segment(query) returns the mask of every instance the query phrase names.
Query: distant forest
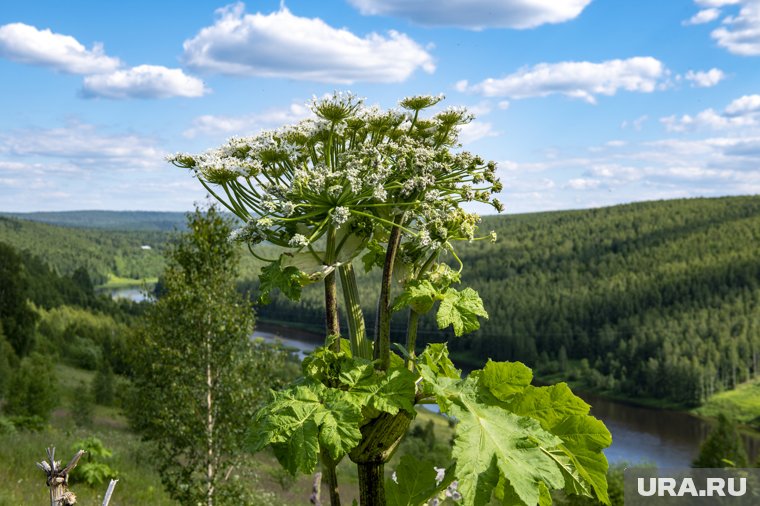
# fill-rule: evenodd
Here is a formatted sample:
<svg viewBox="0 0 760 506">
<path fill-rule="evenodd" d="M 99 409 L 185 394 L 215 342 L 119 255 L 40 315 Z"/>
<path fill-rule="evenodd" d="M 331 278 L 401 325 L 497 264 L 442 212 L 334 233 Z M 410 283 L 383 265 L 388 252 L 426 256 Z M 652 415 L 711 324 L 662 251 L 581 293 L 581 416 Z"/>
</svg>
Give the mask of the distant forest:
<svg viewBox="0 0 760 506">
<path fill-rule="evenodd" d="M 498 243 L 475 242 L 462 247 L 465 266 L 463 282 L 479 291 L 491 316 L 477 332 L 452 341 L 453 351 L 461 367 L 477 367 L 489 356 L 496 360 L 521 360 L 544 374 L 579 380 L 589 388 L 625 396 L 654 398 L 694 406 L 716 392 L 730 388 L 757 375 L 760 357 L 760 196 L 649 202 L 589 210 L 483 217 L 481 231 L 497 230 Z M 163 267 L 161 252 L 171 234 L 161 230 L 136 230 L 127 219 L 114 218 L 117 230 L 98 229 L 83 216 L 77 218 L 90 229 L 75 229 L 0 217 L 0 242 L 7 242 L 17 250 L 31 252 L 67 277 L 83 266 L 97 283 L 110 274 L 133 278 L 157 276 Z M 275 293 L 270 305 L 256 307 L 260 318 L 284 321 L 320 329 L 322 324 L 319 287 L 307 287 L 300 303 L 294 303 Z M 256 295 L 256 264 L 247 254 L 240 288 Z M 374 318 L 376 296 L 360 278 L 361 300 L 370 325 Z M 421 322 L 420 337 L 423 342 L 444 339 L 431 319 Z M 396 314 L 399 325 L 406 314 Z"/>
<path fill-rule="evenodd" d="M 467 267 L 462 281 L 479 291 L 490 315 L 479 331 L 449 342 L 460 365 L 477 367 L 489 356 L 496 360 L 520 360 L 546 374 L 555 374 L 580 380 L 589 388 L 638 398 L 647 397 L 696 406 L 712 394 L 756 376 L 760 362 L 760 196 L 649 202 L 598 209 L 483 218 L 481 230 L 496 230 L 500 239 L 495 245 L 482 241 L 466 245 L 461 253 Z M 287 321 L 298 315 L 298 322 L 321 322 L 318 291 L 310 289 L 298 305 L 278 295 L 270 305 L 258 307 L 260 317 Z M 430 317 L 420 325 L 423 342 L 444 339 Z M 373 319 L 375 293 L 361 293 L 365 313 Z M 361 289 L 375 283 L 359 283 Z"/>
</svg>

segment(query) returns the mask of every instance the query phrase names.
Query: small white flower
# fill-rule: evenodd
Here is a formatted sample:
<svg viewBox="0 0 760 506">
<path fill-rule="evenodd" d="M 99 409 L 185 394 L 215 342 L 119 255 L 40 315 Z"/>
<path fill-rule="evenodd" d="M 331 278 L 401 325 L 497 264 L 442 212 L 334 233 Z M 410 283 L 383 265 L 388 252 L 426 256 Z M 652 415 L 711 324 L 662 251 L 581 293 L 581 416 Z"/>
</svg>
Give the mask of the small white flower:
<svg viewBox="0 0 760 506">
<path fill-rule="evenodd" d="M 435 476 L 436 485 L 440 484 L 443 480 L 445 477 L 446 468 L 442 468 L 434 467 L 434 469 L 436 472 L 436 478 Z"/>
<path fill-rule="evenodd" d="M 301 234 L 295 234 L 288 242 L 289 246 L 297 248 L 301 248 L 307 246 L 308 246 L 309 242 L 308 238 Z"/>
<path fill-rule="evenodd" d="M 346 207 L 341 206 L 333 209 L 332 216 L 332 221 L 335 226 L 338 227 L 347 222 L 350 217 L 350 210 Z"/>
</svg>

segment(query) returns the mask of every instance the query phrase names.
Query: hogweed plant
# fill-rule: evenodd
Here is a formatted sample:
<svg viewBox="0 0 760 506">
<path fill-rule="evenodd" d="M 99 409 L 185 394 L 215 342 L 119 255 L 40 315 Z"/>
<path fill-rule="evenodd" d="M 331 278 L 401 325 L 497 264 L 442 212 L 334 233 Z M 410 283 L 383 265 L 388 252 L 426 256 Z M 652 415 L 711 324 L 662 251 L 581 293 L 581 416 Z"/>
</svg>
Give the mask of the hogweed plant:
<svg viewBox="0 0 760 506">
<path fill-rule="evenodd" d="M 468 202 L 487 203 L 501 213 L 503 205 L 492 196 L 502 191 L 494 163 L 460 149 L 457 140 L 460 127 L 473 119 L 463 108 L 449 108 L 425 115 L 443 96 L 415 96 L 400 101 L 398 110 L 367 107 L 354 95 L 338 93 L 310 104 L 315 117 L 249 138 L 233 138 L 221 147 L 197 155 L 177 154 L 170 157 L 172 164 L 191 170 L 206 190 L 246 224 L 234 235 L 265 263 L 260 276 L 261 301 L 265 303 L 274 289 L 297 301 L 305 284 L 321 282 L 325 288 L 326 343 L 303 361 L 303 376 L 284 390 L 276 392 L 254 419 L 255 449 L 271 446 L 280 463 L 291 473 L 313 473 L 321 461 L 333 506 L 341 504 L 335 467 L 346 456 L 358 466 L 361 505 L 419 505 L 434 502 L 456 482 L 456 493 L 463 505 L 505 504 L 550 505 L 552 489 L 596 498 L 608 504 L 604 450 L 612 439 L 602 422 L 589 415 L 589 406 L 563 383 L 545 387 L 531 386 L 532 370 L 518 362 L 488 362 L 485 367 L 464 377 L 449 358 L 446 344 L 429 344 L 418 356 L 415 351 L 419 317 L 433 310 L 440 329 L 451 327 L 457 337 L 476 330 L 487 315 L 479 295 L 471 288 L 459 288 L 463 265 L 456 252 L 460 241 L 497 240 L 494 233 L 478 236 L 479 216 L 461 207 Z M 384 466 L 400 443 L 416 414 L 415 405 L 437 404 L 442 412 L 456 421 L 452 467 L 442 472 L 427 464 L 403 458 L 392 478 L 385 478 Z M 369 333 L 358 297 L 355 264 L 382 272 L 375 328 Z M 406 335 L 391 338 L 391 315 L 398 311 L 408 312 Z M 339 325 L 337 287 L 340 280 L 348 329 L 345 340 Z M 262 256 L 260 244 L 281 248 L 275 259 Z M 393 301 L 390 294 L 395 282 L 404 290 Z"/>
</svg>

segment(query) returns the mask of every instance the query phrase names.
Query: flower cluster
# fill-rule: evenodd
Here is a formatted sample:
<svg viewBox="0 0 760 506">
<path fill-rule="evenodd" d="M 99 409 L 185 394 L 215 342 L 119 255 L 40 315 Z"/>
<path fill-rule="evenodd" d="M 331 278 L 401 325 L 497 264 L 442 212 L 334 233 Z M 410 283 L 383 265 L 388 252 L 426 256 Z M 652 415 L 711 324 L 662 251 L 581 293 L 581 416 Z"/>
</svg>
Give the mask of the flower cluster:
<svg viewBox="0 0 760 506">
<path fill-rule="evenodd" d="M 235 236 L 252 246 L 265 241 L 286 248 L 300 249 L 312 245 L 325 234 L 358 220 L 368 221 L 370 229 L 400 226 L 404 229 L 407 254 L 416 248 L 415 258 L 424 250 L 436 251 L 456 240 L 476 239 L 478 216 L 462 211 L 460 204 L 473 201 L 488 203 L 500 211 L 501 205 L 492 195 L 502 190 L 496 174 L 496 165 L 464 151 L 456 152 L 458 128 L 473 118 L 464 108 L 450 107 L 428 118 L 423 118 L 420 112 L 441 102 L 444 96 L 414 96 L 399 101 L 400 109 L 385 110 L 364 106 L 363 100 L 350 93 L 336 93 L 326 98 L 315 99 L 309 104 L 316 117 L 250 137 L 234 137 L 218 148 L 195 155 L 178 153 L 167 158 L 173 165 L 190 169 L 211 194 L 247 223 Z"/>
</svg>

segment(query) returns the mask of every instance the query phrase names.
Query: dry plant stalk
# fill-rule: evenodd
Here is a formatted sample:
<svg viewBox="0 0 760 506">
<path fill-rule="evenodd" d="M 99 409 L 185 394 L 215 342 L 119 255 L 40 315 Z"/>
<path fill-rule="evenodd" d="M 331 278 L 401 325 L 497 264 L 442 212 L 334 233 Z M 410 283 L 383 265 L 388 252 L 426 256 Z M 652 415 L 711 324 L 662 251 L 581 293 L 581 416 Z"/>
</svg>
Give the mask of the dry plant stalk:
<svg viewBox="0 0 760 506">
<path fill-rule="evenodd" d="M 68 480 L 70 472 L 74 469 L 85 452 L 84 450 L 80 450 L 76 453 L 65 467 L 61 468 L 61 462 L 55 460 L 55 447 L 50 447 L 46 449 L 48 461 L 37 462 L 37 466 L 46 473 L 47 478 L 46 483 L 50 490 L 50 506 L 72 506 L 78 503 L 76 496 L 68 487 Z M 111 480 L 103 500 L 102 506 L 108 506 L 116 484 L 119 480 Z"/>
</svg>

